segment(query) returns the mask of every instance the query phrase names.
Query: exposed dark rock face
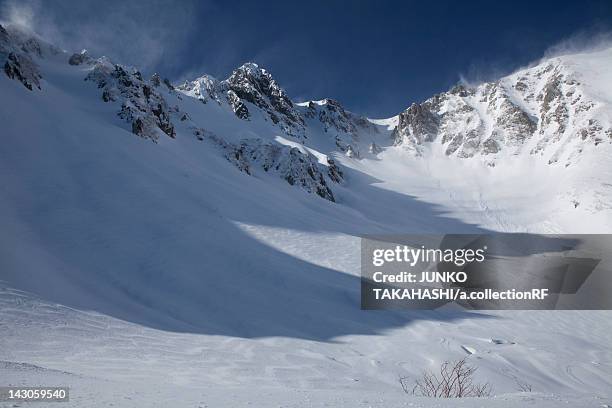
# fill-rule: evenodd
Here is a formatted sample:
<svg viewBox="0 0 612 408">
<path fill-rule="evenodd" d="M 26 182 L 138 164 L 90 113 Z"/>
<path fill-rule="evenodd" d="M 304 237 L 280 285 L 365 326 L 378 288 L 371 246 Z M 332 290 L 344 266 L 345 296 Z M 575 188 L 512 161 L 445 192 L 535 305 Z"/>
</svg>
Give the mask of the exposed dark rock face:
<svg viewBox="0 0 612 408">
<path fill-rule="evenodd" d="M 41 89 L 40 81 L 42 77 L 38 66 L 34 61 L 33 57 L 42 57 L 41 45 L 34 38 L 16 38 L 0 24 L 0 64 L 3 64 L 4 73 L 10 78 L 21 82 L 27 89 L 32 90 L 35 88 Z"/>
<path fill-rule="evenodd" d="M 244 120 L 252 120 L 262 114 L 265 120 L 269 120 L 276 125 L 286 134 L 304 142 L 307 136 L 306 128 L 314 121 L 323 127 L 324 132 L 329 132 L 339 150 L 352 157 L 360 157 L 357 141 L 362 133 L 378 133 L 378 128 L 365 118 L 348 112 L 336 101 L 328 99 L 304 106 L 292 102 L 284 91 L 267 71 L 252 63 L 247 63 L 233 71 L 229 78 L 220 82 L 212 77 L 205 75 L 193 81 L 187 81 L 178 87 L 179 91 L 200 100 L 204 104 L 214 101 L 220 105 L 227 104 L 238 118 Z M 306 120 L 310 121 L 307 125 Z"/>
<path fill-rule="evenodd" d="M 537 122 L 533 120 L 530 116 L 507 98 L 504 97 L 499 107 L 500 111 L 500 115 L 497 116 L 495 124 L 499 128 L 505 130 L 506 134 L 506 141 L 508 144 L 515 145 L 521 144 L 533 135 L 537 128 Z"/>
<path fill-rule="evenodd" d="M 571 64 L 567 66 L 562 59 L 554 59 L 548 63 L 524 70 L 495 82 L 485 83 L 474 88 L 458 85 L 448 92 L 435 96 L 420 104 L 414 104 L 398 116 L 398 125 L 393 133 L 395 144 L 401 144 L 420 153 L 425 143 L 441 143 L 445 148 L 446 154 L 466 158 L 477 155 L 488 156 L 487 161 L 493 160 L 498 153 L 519 154 L 523 149 L 533 154 L 542 154 L 549 150 L 549 163 L 558 162 L 563 156 L 569 162 L 576 152 L 580 152 L 582 147 L 573 142 L 577 139 L 597 145 L 609 139 L 606 135 L 606 128 L 588 113 L 599 106 L 582 89 Z"/>
<path fill-rule="evenodd" d="M 312 116 L 318 116 L 319 121 L 324 125 L 324 129 L 327 133 L 331 127 L 332 128 L 339 132 L 356 134 L 357 130 L 355 124 L 350 116 L 338 102 L 332 99 L 326 99 L 324 103 L 320 105 L 315 104 L 312 102 L 309 103 L 309 112 L 313 112 Z"/>
<path fill-rule="evenodd" d="M 146 82 L 139 71 L 112 63 L 106 58 L 94 59 L 84 51 L 69 56 L 67 64 L 89 69 L 86 80 L 97 84 L 104 102 L 120 104 L 117 115 L 129 123 L 128 127 L 135 135 L 157 142 L 161 136 L 176 137 L 174 118 L 180 130 L 194 135 L 199 140 L 210 140 L 222 149 L 222 154 L 241 171 L 253 175 L 260 171 L 274 174 L 291 184 L 330 201 L 336 200 L 330 186 L 344 181 L 343 169 L 330 157 L 324 166 L 308 149 L 313 146 L 320 150 L 331 148 L 326 140 L 315 139 L 311 146 L 306 136 L 326 133 L 337 148 L 347 156 L 356 159 L 361 157 L 360 148 L 367 149 L 372 156 L 383 151 L 373 140 L 380 126 L 389 126 L 395 118 L 382 121 L 371 120 L 345 110 L 340 103 L 332 99 L 294 104 L 268 72 L 252 63 L 247 63 L 233 71 L 228 79 L 220 81 L 206 75 L 177 87 L 179 94 L 169 80 L 156 73 Z M 585 144 L 612 143 L 612 131 L 609 118 L 600 111 L 608 107 L 579 86 L 582 78 L 558 60 L 526 71 L 474 87 L 458 85 L 421 103 L 415 103 L 398 115 L 393 137 L 395 144 L 408 147 L 421 154 L 427 144 L 440 143 L 446 155 L 467 158 L 481 155 L 491 167 L 500 153 L 518 154 L 524 146 L 533 154 L 541 154 L 549 148 L 555 151 L 548 158 L 550 164 L 559 161 L 564 147 L 569 145 L 580 153 Z M 20 82 L 28 89 L 41 88 L 41 77 L 36 61 L 59 52 L 43 40 L 0 26 L 0 61 L 7 76 Z M 260 132 L 262 118 L 292 137 L 289 143 L 301 142 L 309 148 L 288 147 L 275 129 L 262 130 L 271 140 L 247 139 L 232 143 L 218 137 L 195 121 L 205 121 L 212 117 L 205 113 L 201 117 L 192 110 L 193 105 L 182 105 L 186 111 L 181 111 L 179 105 L 185 94 L 196 98 L 205 104 L 212 101 L 220 106 L 209 106 L 234 121 L 229 128 L 241 123 L 231 113 L 241 120 L 254 122 L 256 132 Z M 56 59 L 65 64 L 66 54 Z M 168 104 L 172 99 L 178 104 L 173 107 Z M 245 134 L 251 130 L 245 122 Z M 239 126 L 235 134 L 243 134 Z"/>
<path fill-rule="evenodd" d="M 327 183 L 324 171 L 314 156 L 303 153 L 297 148 L 279 145 L 268 142 L 264 142 L 259 139 L 243 141 L 232 149 L 227 156 L 237 167 L 248 174 L 252 174 L 254 166 L 258 166 L 267 172 L 275 172 L 291 185 L 296 185 L 310 193 L 314 193 L 327 200 L 335 202 L 334 196 Z M 334 165 L 334 170 L 338 169 Z"/>
<path fill-rule="evenodd" d="M 171 83 L 168 78 L 164 78 L 163 81 L 164 85 L 169 89 L 167 90 L 171 90 L 171 91 L 175 89 L 173 85 Z"/>
<path fill-rule="evenodd" d="M 238 118 L 245 120 L 250 120 L 256 111 L 247 105 L 252 104 L 262 112 L 265 118 L 270 120 L 281 128 L 286 134 L 299 138 L 303 137 L 305 130 L 305 125 L 303 117 L 283 90 L 267 71 L 252 63 L 247 63 L 233 71 L 229 78 L 222 81 L 218 81 L 212 77 L 205 75 L 193 81 L 188 81 L 178 87 L 179 90 L 204 102 L 214 101 L 220 104 L 227 102 Z"/>
<path fill-rule="evenodd" d="M 582 140 L 586 140 L 590 139 L 597 145 L 603 142 L 606 138 L 605 135 L 609 139 L 612 135 L 612 130 L 608 129 L 604 134 L 603 128 L 600 122 L 596 119 L 589 119 L 588 124 L 584 127 L 580 129 L 579 133 Z"/>
<path fill-rule="evenodd" d="M 32 38 L 27 38 L 22 41 L 20 46 L 21 50 L 27 54 L 34 56 L 39 57 L 39 58 L 43 56 L 43 51 L 40 43 L 36 39 Z"/>
<path fill-rule="evenodd" d="M 227 98 L 229 103 L 237 117 L 244 120 L 248 120 L 250 118 L 250 114 L 248 109 L 237 94 L 232 90 L 227 90 Z"/>
<path fill-rule="evenodd" d="M 462 84 L 458 84 L 449 90 L 449 93 L 460 97 L 465 97 L 469 96 L 474 95 L 474 90 L 466 87 L 466 86 Z"/>
<path fill-rule="evenodd" d="M 8 54 L 4 67 L 4 71 L 9 78 L 18 80 L 27 88 L 31 90 L 35 87 L 41 90 L 40 81 L 42 78 L 37 66 L 26 54 L 16 54 L 12 52 Z"/>
<path fill-rule="evenodd" d="M 161 84 L 161 79 L 159 74 L 158 73 L 154 73 L 151 77 L 150 82 L 154 87 L 159 87 Z"/>
<path fill-rule="evenodd" d="M 374 125 L 365 118 L 346 111 L 340 103 L 332 99 L 326 99 L 316 102 L 311 101 L 306 105 L 301 107 L 303 116 L 309 120 L 308 125 L 319 123 L 322 127 L 323 131 L 333 136 L 336 146 L 349 157 L 359 158 L 360 154 L 357 141 L 358 142 L 363 134 L 373 135 L 379 132 L 376 126 Z"/>
<path fill-rule="evenodd" d="M 431 100 L 420 104 L 413 103 L 406 111 L 399 114 L 398 125 L 395 130 L 393 135 L 395 144 L 409 143 L 415 146 L 421 145 L 425 142 L 431 142 L 436 138 L 440 123 L 440 118 L 434 111 Z"/>
<path fill-rule="evenodd" d="M 300 149 L 258 139 L 242 139 L 238 144 L 230 143 L 214 134 L 202 129 L 196 129 L 199 140 L 209 140 L 222 149 L 226 158 L 241 171 L 251 175 L 256 175 L 258 169 L 268 173 L 275 174 L 291 185 L 299 187 L 306 192 L 316 194 L 321 197 L 332 202 L 336 200 L 330 187 L 330 183 L 341 183 L 343 179 L 343 172 L 333 159 L 328 159 L 328 167 L 317 162 L 317 158 L 311 154 L 302 152 Z"/>
<path fill-rule="evenodd" d="M 157 88 L 155 78 L 149 83 L 144 81 L 140 72 L 133 70 L 128 70 L 122 66 L 113 64 L 108 59 L 102 58 L 95 62 L 93 70 L 87 75 L 86 80 L 94 82 L 102 89 L 102 99 L 106 102 L 121 102 L 121 108 L 118 114 L 121 118 L 129 122 L 133 133 L 156 142 L 159 138 L 161 132 L 170 137 L 174 138 L 176 134 L 171 118 L 171 112 L 166 101 Z"/>
<path fill-rule="evenodd" d="M 1 25 L 0 26 L 0 47 L 9 43 L 9 35 L 6 29 Z"/>
<path fill-rule="evenodd" d="M 548 126 L 556 126 L 556 133 L 559 135 L 563 134 L 567 126 L 568 122 L 569 114 L 567 106 L 564 103 L 564 96 L 561 88 L 563 76 L 555 74 L 548 80 L 543 90 L 538 95 L 536 100 L 541 101 L 540 116 L 540 121 Z"/>
<path fill-rule="evenodd" d="M 338 165 L 333 159 L 329 158 L 328 159 L 328 175 L 332 181 L 336 183 L 340 183 L 344 181 L 344 175 L 341 169 Z"/>
<path fill-rule="evenodd" d="M 372 142 L 369 147 L 369 151 L 370 153 L 375 155 L 381 153 L 383 149 L 374 142 Z"/>
<path fill-rule="evenodd" d="M 229 78 L 220 85 L 227 88 L 228 98 L 235 99 L 231 106 L 238 105 L 235 101 L 236 97 L 242 101 L 248 102 L 265 111 L 273 123 L 277 124 L 289 134 L 299 135 L 304 131 L 304 120 L 284 91 L 267 71 L 261 68 L 257 64 L 251 63 L 247 63 L 232 72 Z M 244 109 L 238 108 L 235 112 L 244 116 Z"/>
<path fill-rule="evenodd" d="M 86 50 L 84 50 L 79 53 L 75 53 L 69 58 L 68 63 L 75 66 L 81 65 L 87 63 L 92 63 L 93 59 L 91 58 Z"/>
</svg>

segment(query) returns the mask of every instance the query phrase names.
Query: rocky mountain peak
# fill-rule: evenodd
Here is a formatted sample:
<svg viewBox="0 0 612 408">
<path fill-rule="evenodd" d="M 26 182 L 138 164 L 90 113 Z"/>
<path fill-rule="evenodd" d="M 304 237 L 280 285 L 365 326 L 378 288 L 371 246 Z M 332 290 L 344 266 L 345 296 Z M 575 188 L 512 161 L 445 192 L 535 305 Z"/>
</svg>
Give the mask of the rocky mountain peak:
<svg viewBox="0 0 612 408">
<path fill-rule="evenodd" d="M 177 87 L 180 91 L 205 103 L 211 100 L 219 102 L 219 95 L 221 91 L 218 80 L 212 76 L 205 74 L 192 81 L 186 81 Z"/>
<path fill-rule="evenodd" d="M 2 64 L 4 72 L 9 78 L 17 80 L 23 84 L 27 89 L 32 90 L 35 88 L 41 89 L 40 81 L 42 78 L 38 65 L 35 61 L 36 58 L 41 58 L 45 55 L 51 53 L 56 53 L 57 49 L 45 43 L 39 42 L 38 38 L 30 35 L 15 27 L 5 27 L 0 24 L 0 64 Z"/>
<path fill-rule="evenodd" d="M 157 89 L 159 76 L 153 77 L 151 81 L 145 81 L 139 71 L 135 69 L 112 63 L 108 58 L 102 57 L 92 63 L 92 68 L 85 79 L 97 84 L 98 88 L 102 89 L 102 101 L 109 103 L 120 103 L 121 107 L 118 113 L 119 117 L 130 123 L 132 132 L 141 137 L 157 142 L 161 135 L 166 135 L 172 138 L 176 136 L 175 128 L 172 122 L 171 117 L 175 109 L 169 107 L 167 102 L 162 93 Z"/>
<path fill-rule="evenodd" d="M 239 67 L 235 69 L 230 77 L 230 81 L 232 76 L 239 76 L 241 75 L 245 77 L 249 77 L 254 79 L 255 81 L 259 81 L 260 79 L 265 77 L 269 80 L 273 80 L 272 76 L 264 69 L 259 67 L 259 65 L 253 62 L 246 62 Z"/>
<path fill-rule="evenodd" d="M 0 26 L 0 45 L 1 47 L 3 43 L 4 44 L 8 43 L 9 37 L 7 30 L 1 25 Z"/>
<path fill-rule="evenodd" d="M 361 138 L 364 134 L 370 135 L 379 133 L 378 128 L 365 117 L 358 115 L 344 109 L 341 103 L 333 99 L 328 98 L 320 100 L 304 102 L 299 104 L 305 118 L 310 120 L 309 124 L 318 123 L 322 128 L 324 132 L 329 134 L 334 137 L 336 146 L 349 157 L 359 158 L 361 155 L 358 145 Z"/>
<path fill-rule="evenodd" d="M 612 141 L 612 117 L 605 108 L 606 102 L 598 99 L 599 88 L 598 83 L 602 81 L 600 70 L 593 70 L 592 66 L 603 67 L 612 57 L 612 49 L 597 53 L 553 58 L 493 82 L 484 83 L 474 87 L 458 85 L 445 92 L 420 103 L 414 103 L 398 116 L 398 125 L 393 133 L 395 144 L 404 146 L 420 154 L 427 143 L 441 143 L 447 155 L 455 155 L 462 158 L 477 156 L 486 156 L 486 161 L 493 165 L 498 155 L 527 153 L 547 156 L 550 164 L 563 159 L 568 166 L 584 147 Z"/>
<path fill-rule="evenodd" d="M 246 63 L 233 71 L 229 78 L 222 82 L 222 86 L 227 88 L 228 95 L 236 113 L 241 111 L 243 117 L 249 118 L 248 107 L 243 102 L 248 102 L 263 110 L 272 121 L 288 133 L 298 136 L 304 133 L 304 121 L 291 100 L 269 72 L 254 63 Z"/>
<path fill-rule="evenodd" d="M 68 61 L 70 65 L 80 65 L 86 63 L 91 63 L 95 60 L 89 55 L 88 50 L 84 49 L 82 51 L 78 53 L 74 53 L 69 59 Z"/>
<path fill-rule="evenodd" d="M 251 120 L 254 110 L 260 110 L 266 120 L 270 120 L 287 134 L 300 139 L 304 137 L 305 129 L 304 119 L 284 90 L 279 85 L 269 72 L 252 62 L 248 62 L 235 69 L 227 79 L 220 81 L 209 75 L 203 75 L 192 81 L 187 81 L 178 87 L 181 92 L 198 99 L 204 103 L 213 100 L 220 104 L 227 103 L 239 119 L 246 120 Z"/>
</svg>

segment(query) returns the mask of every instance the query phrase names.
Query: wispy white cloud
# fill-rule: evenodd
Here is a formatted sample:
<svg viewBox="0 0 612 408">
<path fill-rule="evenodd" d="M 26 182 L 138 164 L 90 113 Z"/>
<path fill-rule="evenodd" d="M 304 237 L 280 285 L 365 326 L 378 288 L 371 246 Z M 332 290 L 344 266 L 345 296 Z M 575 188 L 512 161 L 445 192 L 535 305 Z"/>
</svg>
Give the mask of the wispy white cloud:
<svg viewBox="0 0 612 408">
<path fill-rule="evenodd" d="M 489 81 L 493 81 L 499 78 L 517 71 L 537 65 L 548 59 L 564 55 L 598 51 L 605 49 L 612 48 L 612 32 L 598 29 L 589 29 L 576 32 L 544 50 L 541 56 L 526 64 L 518 66 L 498 61 L 490 63 L 478 62 L 473 62 L 467 71 L 459 74 L 460 81 L 459 82 L 469 86 L 474 86 Z"/>
<path fill-rule="evenodd" d="M 22 0 L 7 0 L 0 3 L 0 16 L 4 22 L 18 25 L 24 29 L 30 30 L 69 51 L 75 51 L 85 48 L 98 55 L 107 55 L 121 62 L 138 66 L 145 70 L 154 67 L 163 59 L 172 58 L 178 54 L 195 27 L 195 8 L 206 7 L 204 2 L 183 1 L 179 3 L 162 0 L 152 0 L 144 2 L 126 1 L 58 1 Z"/>
<path fill-rule="evenodd" d="M 32 32 L 36 13 L 34 8 L 38 6 L 38 3 L 25 1 L 21 2 L 13 1 L 8 1 L 1 3 L 0 12 L 1 21 L 6 24 L 7 23 L 13 24 Z"/>
<path fill-rule="evenodd" d="M 579 53 L 590 52 L 606 49 L 612 47 L 612 32 L 608 31 L 590 30 L 586 30 L 578 32 L 554 45 L 548 48 L 544 54 L 544 59 L 562 55 Z"/>
</svg>

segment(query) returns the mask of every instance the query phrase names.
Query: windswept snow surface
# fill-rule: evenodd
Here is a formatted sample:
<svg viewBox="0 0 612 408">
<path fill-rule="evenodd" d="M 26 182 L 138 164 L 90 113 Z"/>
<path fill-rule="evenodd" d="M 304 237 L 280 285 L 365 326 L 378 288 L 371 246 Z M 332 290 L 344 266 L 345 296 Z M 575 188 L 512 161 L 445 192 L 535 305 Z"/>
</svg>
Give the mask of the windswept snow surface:
<svg viewBox="0 0 612 408">
<path fill-rule="evenodd" d="M 190 116 L 188 123 L 177 122 L 176 139 L 161 137 L 157 143 L 135 136 L 116 114 L 118 105 L 103 102 L 94 83 L 84 81 L 91 65 L 69 66 L 65 53 L 38 60 L 43 77 L 40 90 L 29 91 L 20 83 L 0 74 L 0 385 L 70 385 L 70 406 L 309 407 L 553 406 L 594 407 L 612 405 L 612 351 L 610 344 L 612 313 L 603 311 L 469 312 L 458 310 L 411 312 L 376 312 L 359 310 L 359 235 L 369 233 L 525 231 L 534 232 L 612 232 L 610 209 L 570 205 L 572 197 L 610 197 L 610 164 L 601 155 L 568 169 L 547 165 L 528 156 L 512 157 L 492 168 L 480 161 L 450 158 L 432 148 L 429 157 L 417 159 L 400 146 L 392 146 L 391 133 L 398 119 L 371 121 L 374 131 L 353 135 L 360 159 L 343 154 L 327 129 L 309 122 L 303 148 L 325 166 L 329 157 L 341 163 L 345 181 L 333 187 L 336 204 L 304 191 L 262 170 L 246 175 L 225 159 L 216 144 L 195 138 L 190 127 L 195 123 L 231 143 L 252 137 L 294 147 L 302 141 L 287 135 L 250 105 L 251 119 L 241 121 L 228 106 L 174 91 L 161 91 L 168 101 Z M 442 361 L 466 357 L 478 368 L 477 378 L 493 384 L 493 398 L 443 402 L 404 394 L 397 378 L 416 377 L 425 369 L 436 369 Z M 382 153 L 368 153 L 372 141 L 381 147 Z M 602 63 L 584 63 L 596 71 Z M 528 384 L 533 392 L 518 392 Z"/>
</svg>

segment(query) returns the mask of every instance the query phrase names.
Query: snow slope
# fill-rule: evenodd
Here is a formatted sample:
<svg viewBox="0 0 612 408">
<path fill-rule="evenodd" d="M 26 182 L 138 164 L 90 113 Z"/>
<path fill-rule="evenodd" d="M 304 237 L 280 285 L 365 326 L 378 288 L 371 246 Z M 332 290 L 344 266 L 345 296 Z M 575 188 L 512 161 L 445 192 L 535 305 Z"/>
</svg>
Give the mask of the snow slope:
<svg viewBox="0 0 612 408">
<path fill-rule="evenodd" d="M 293 105 L 275 82 L 250 64 L 228 81 L 199 80 L 198 95 L 190 84 L 176 88 L 140 78 L 130 67 L 119 73 L 109 60 L 83 57 L 69 65 L 69 55 L 35 41 L 44 50 L 39 55 L 22 46 L 29 38 L 9 38 L 11 51 L 32 62 L 31 68 L 40 73 L 40 88 L 28 89 L 20 79 L 0 74 L 0 190 L 0 384 L 71 385 L 71 406 L 373 406 L 600 406 L 611 403 L 612 357 L 608 336 L 612 326 L 611 312 L 468 312 L 457 310 L 422 312 L 368 312 L 359 310 L 359 235 L 368 233 L 511 231 L 550 232 L 609 232 L 612 228 L 604 180 L 609 180 L 608 150 L 586 151 L 578 164 L 565 168 L 527 154 L 498 159 L 494 168 L 484 161 L 447 157 L 438 145 L 417 159 L 405 146 L 393 146 L 392 134 L 398 119 L 369 121 L 344 110 L 335 100 Z M 403 394 L 398 377 L 416 377 L 423 369 L 466 356 L 479 368 L 478 377 L 493 383 L 495 398 L 447 403 Z M 596 72 L 603 62 L 576 55 L 575 59 Z M 323 186 L 330 188 L 334 198 L 316 192 Z M 522 385 L 529 384 L 533 392 L 518 392 Z M 334 162 L 342 176 L 332 172 Z"/>
</svg>

